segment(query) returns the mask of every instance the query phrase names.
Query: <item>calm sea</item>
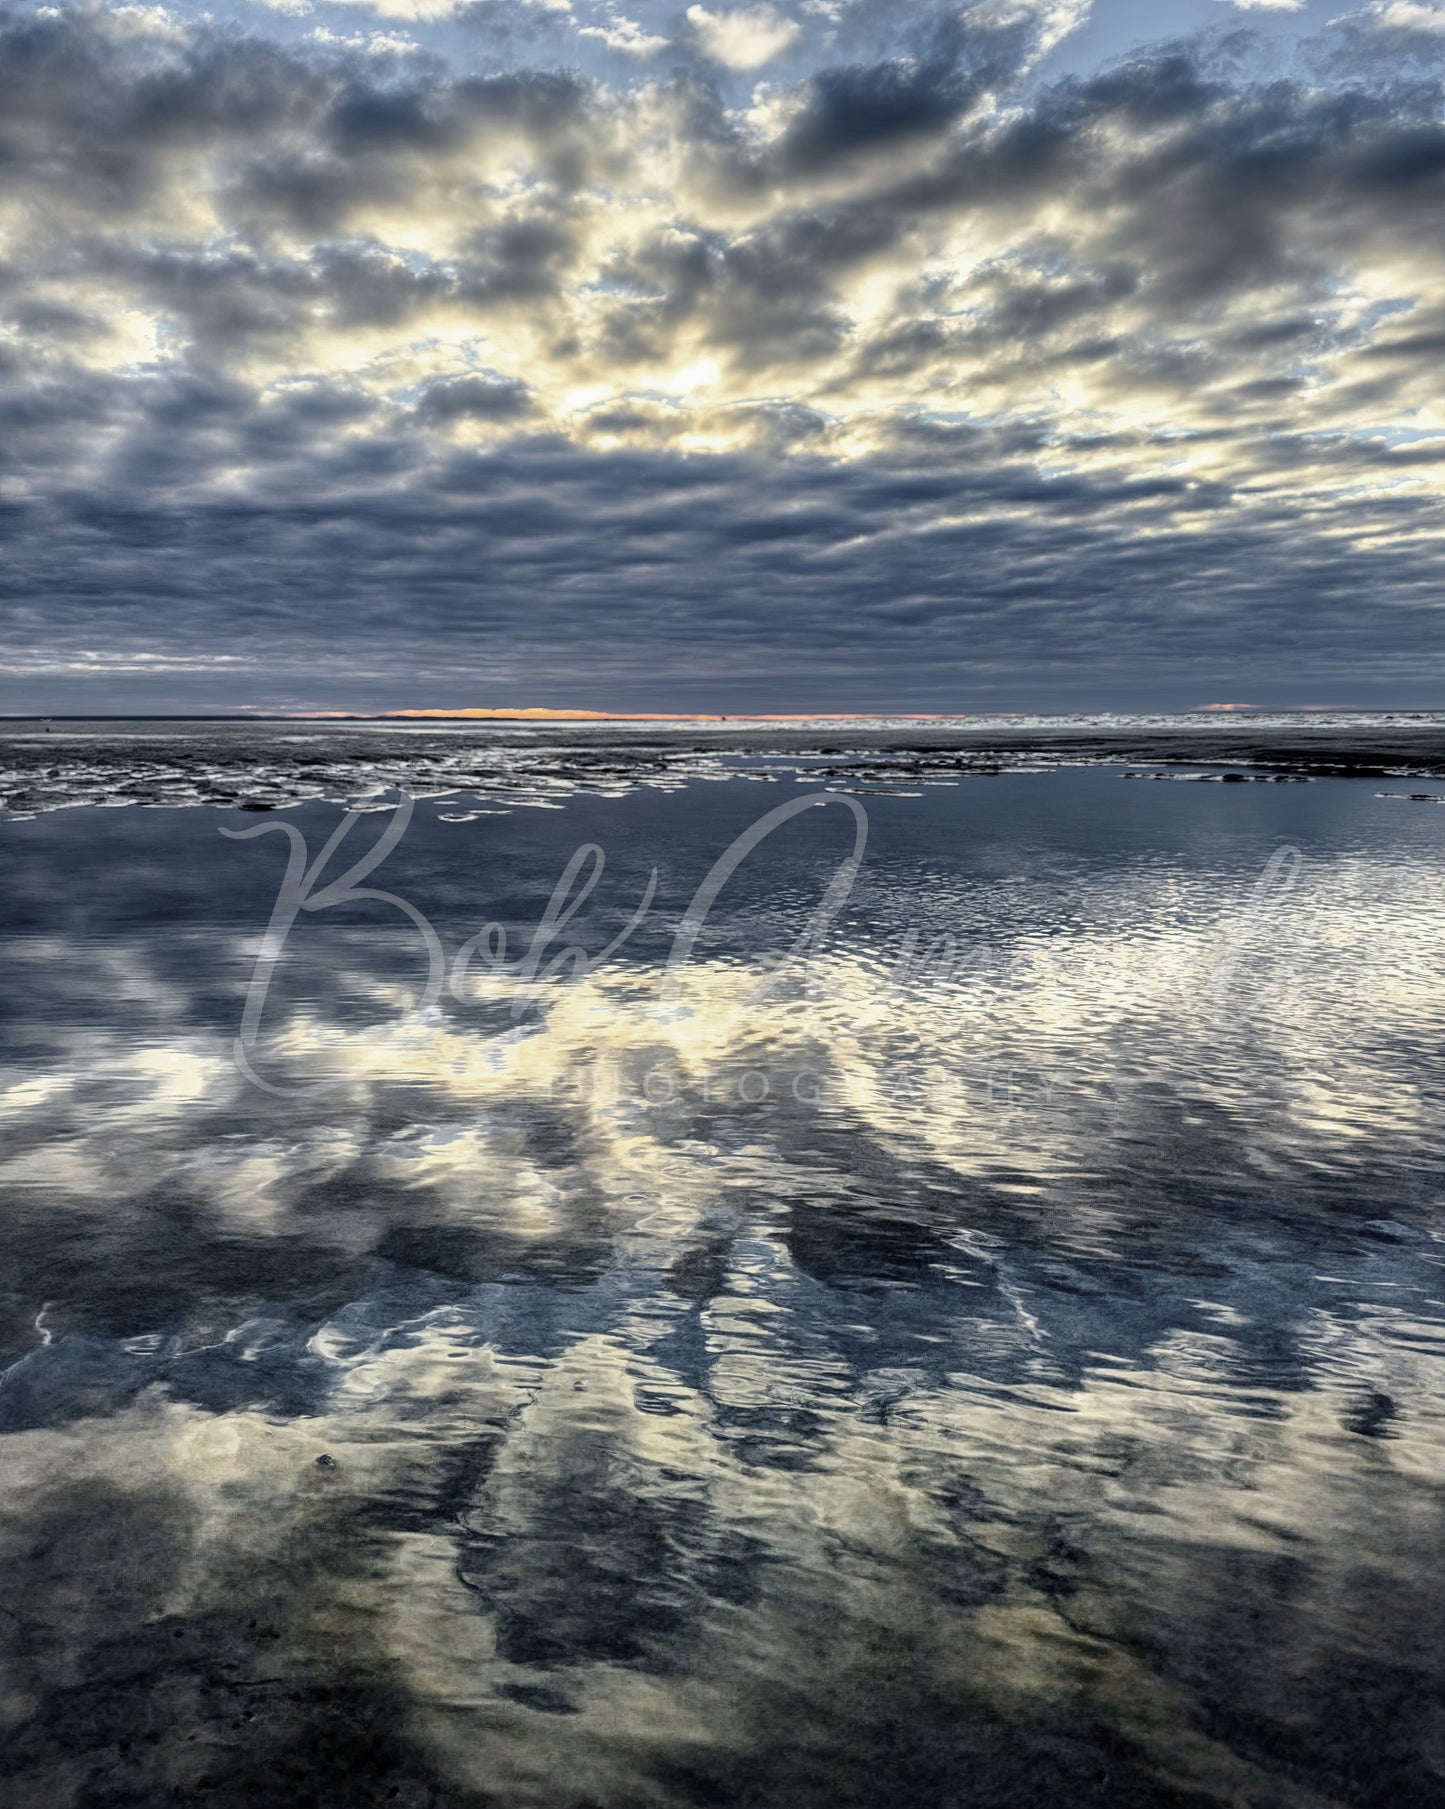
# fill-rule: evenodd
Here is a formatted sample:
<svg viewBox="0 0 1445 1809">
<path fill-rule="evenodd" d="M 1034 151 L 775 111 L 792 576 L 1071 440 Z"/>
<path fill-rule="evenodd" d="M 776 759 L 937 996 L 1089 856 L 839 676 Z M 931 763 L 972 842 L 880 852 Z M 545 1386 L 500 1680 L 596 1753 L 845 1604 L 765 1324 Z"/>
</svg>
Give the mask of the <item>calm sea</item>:
<svg viewBox="0 0 1445 1809">
<path fill-rule="evenodd" d="M 1183 767 L 1033 738 L 734 736 L 731 742 L 519 735 L 481 741 L 302 729 L 86 731 L 58 724 L 11 736 L 0 952 L 0 1772 L 13 1805 L 458 1805 L 458 1809 L 1421 1804 L 1445 1801 L 1445 974 L 1440 935 L 1445 819 L 1424 759 L 1341 776 L 1337 750 L 1230 766 L 1212 742 Z"/>
</svg>

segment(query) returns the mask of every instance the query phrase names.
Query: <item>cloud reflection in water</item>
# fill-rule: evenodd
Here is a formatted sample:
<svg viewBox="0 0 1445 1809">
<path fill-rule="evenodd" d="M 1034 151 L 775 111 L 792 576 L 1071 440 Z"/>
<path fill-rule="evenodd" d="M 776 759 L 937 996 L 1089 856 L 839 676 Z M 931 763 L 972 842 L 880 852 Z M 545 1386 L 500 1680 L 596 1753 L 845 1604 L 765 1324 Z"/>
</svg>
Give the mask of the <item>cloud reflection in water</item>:
<svg viewBox="0 0 1445 1809">
<path fill-rule="evenodd" d="M 273 1072 L 336 1082 L 326 1094 L 260 1098 L 227 1053 L 253 938 L 235 935 L 227 1011 L 188 1007 L 214 976 L 179 972 L 161 942 L 111 933 L 102 949 L 171 1028 L 90 1022 L 76 1000 L 7 1066 L 1 1175 L 12 1252 L 3 1381 L 6 1759 L 17 1801 L 608 1804 L 1400 1802 L 1437 1790 L 1444 1309 L 1441 1304 L 1438 854 L 1355 788 L 1295 826 L 1309 876 L 1258 924 L 1247 911 L 1269 824 L 1227 801 L 1074 774 L 1065 797 L 877 802 L 878 862 L 811 970 L 746 1008 L 760 953 L 788 944 L 807 905 L 806 868 L 758 873 L 719 903 L 674 1011 L 657 1007 L 658 948 L 545 996 L 513 1024 L 511 982 L 478 977 L 468 1002 L 407 1018 L 413 979 L 348 931 L 331 943 L 331 987 L 284 996 L 265 1050 Z M 452 851 L 504 844 L 517 900 L 544 898 L 591 805 L 559 828 L 449 824 Z M 710 862 L 725 814 L 685 795 L 649 805 Z M 961 938 L 961 970 L 897 975 L 898 931 Z M 1041 854 L 1028 870 L 1009 859 L 1007 815 L 1028 798 Z M 1075 807 L 1116 828 L 1084 853 L 1063 827 Z M 952 825 L 956 847 L 920 879 L 917 847 Z M 1207 811 L 1216 841 L 1189 843 L 1188 812 Z"/>
</svg>

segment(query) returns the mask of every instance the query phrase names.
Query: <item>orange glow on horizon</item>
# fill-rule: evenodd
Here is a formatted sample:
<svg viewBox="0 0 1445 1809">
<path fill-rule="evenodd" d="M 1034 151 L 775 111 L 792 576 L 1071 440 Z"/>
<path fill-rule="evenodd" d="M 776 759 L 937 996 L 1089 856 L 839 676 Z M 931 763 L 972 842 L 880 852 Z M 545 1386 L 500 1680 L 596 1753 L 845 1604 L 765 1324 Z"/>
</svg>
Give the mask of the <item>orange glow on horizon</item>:
<svg viewBox="0 0 1445 1809">
<path fill-rule="evenodd" d="M 565 721 L 655 721 L 659 722 L 780 721 L 817 721 L 857 719 L 947 720 L 943 712 L 869 712 L 859 711 L 791 713 L 775 712 L 754 713 L 606 711 L 532 706 L 516 707 L 437 709 L 401 709 L 383 713 L 383 719 L 467 719 Z"/>
</svg>

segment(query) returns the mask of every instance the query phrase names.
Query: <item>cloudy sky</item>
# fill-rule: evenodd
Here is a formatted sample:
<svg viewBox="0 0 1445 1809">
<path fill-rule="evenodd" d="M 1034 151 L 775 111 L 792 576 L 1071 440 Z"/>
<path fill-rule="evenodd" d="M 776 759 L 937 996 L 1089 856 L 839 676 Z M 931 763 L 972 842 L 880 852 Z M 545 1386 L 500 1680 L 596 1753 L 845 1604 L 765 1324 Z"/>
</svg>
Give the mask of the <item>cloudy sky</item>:
<svg viewBox="0 0 1445 1809">
<path fill-rule="evenodd" d="M 368 0 L 223 0 L 219 6 L 21 5 L 0 12 L 0 711 L 571 706 L 672 710 L 1170 708 L 1226 700 L 1274 705 L 1445 705 L 1441 612 L 1445 389 L 1445 1 L 987 0 L 961 7 L 874 0 Z"/>
</svg>

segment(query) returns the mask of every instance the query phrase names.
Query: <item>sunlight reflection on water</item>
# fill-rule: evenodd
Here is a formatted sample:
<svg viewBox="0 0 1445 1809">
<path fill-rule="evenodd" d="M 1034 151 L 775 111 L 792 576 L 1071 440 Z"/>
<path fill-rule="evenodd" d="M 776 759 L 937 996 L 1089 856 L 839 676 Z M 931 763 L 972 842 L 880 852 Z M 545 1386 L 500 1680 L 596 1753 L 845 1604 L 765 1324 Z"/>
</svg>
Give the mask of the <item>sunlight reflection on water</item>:
<svg viewBox="0 0 1445 1809">
<path fill-rule="evenodd" d="M 259 1095 L 229 1053 L 281 851 L 200 849 L 199 812 L 108 817 L 105 908 L 76 904 L 84 820 L 16 825 L 34 864 L 8 943 L 13 1019 L 4 1087 L 7 1292 L 4 1725 L 24 1801 L 156 1800 L 568 1804 L 1422 1801 L 1440 1789 L 1444 1329 L 1438 844 L 1348 781 L 1262 802 L 1082 773 L 869 804 L 876 839 L 863 882 L 811 965 L 750 1006 L 766 952 L 788 946 L 843 849 L 818 826 L 723 894 L 671 1011 L 657 1004 L 667 928 L 513 1020 L 516 981 L 486 976 L 418 1020 L 415 948 L 380 918 L 315 928 L 281 981 L 262 1049 L 268 1075 L 328 1090 Z M 614 838 L 628 882 L 665 846 L 663 901 L 672 914 L 756 804 L 725 786 L 645 803 L 577 801 L 546 825 L 418 819 L 414 877 L 457 945 L 479 922 L 479 855 L 517 922 L 534 921 L 573 845 Z M 1285 839 L 1303 851 L 1300 884 L 1252 911 L 1257 874 Z M 605 943 L 641 890 L 622 883 L 588 924 Z M 953 963 L 898 965 L 909 928 L 922 951 L 955 937 Z"/>
</svg>

